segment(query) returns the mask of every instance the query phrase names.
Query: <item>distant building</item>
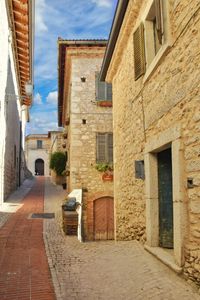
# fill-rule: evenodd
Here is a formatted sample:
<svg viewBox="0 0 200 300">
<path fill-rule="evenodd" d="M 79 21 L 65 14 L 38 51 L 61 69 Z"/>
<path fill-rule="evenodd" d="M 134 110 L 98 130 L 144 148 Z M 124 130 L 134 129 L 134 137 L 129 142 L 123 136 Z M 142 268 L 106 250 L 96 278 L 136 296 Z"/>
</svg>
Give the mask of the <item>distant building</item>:
<svg viewBox="0 0 200 300">
<path fill-rule="evenodd" d="M 68 193 L 80 188 L 83 192 L 83 231 L 84 238 L 91 240 L 96 239 L 114 239 L 114 221 L 113 188 L 112 175 L 102 178 L 102 173 L 96 170 L 96 165 L 109 164 L 113 164 L 112 114 L 112 92 L 111 85 L 99 82 L 99 73 L 107 42 L 103 40 L 75 40 L 71 41 L 58 39 L 58 45 L 59 79 L 58 114 L 59 126 L 63 126 L 66 134 L 66 149 L 68 156 L 67 169 L 69 172 L 67 179 Z"/>
<path fill-rule="evenodd" d="M 26 152 L 25 150 L 26 156 L 27 166 L 29 170 L 33 175 L 48 176 L 50 175 L 49 164 L 49 162 L 50 140 L 48 136 L 48 134 L 31 134 L 26 137 Z"/>
<path fill-rule="evenodd" d="M 33 46 L 34 4 L 33 0 L 26 1 L 20 0 L 16 1 L 12 0 L 1 0 L 0 3 L 0 75 L 0 204 L 23 182 L 26 168 L 24 157 L 24 139 L 25 125 L 29 118 L 29 112 L 28 108 L 31 104 L 31 97 L 27 97 L 25 89 L 26 83 L 33 83 Z"/>
<path fill-rule="evenodd" d="M 64 141 L 63 132 L 61 131 L 49 131 L 48 133 L 48 137 L 50 140 L 50 146 L 49 153 L 50 155 L 55 152 L 65 152 L 65 150 L 66 146 Z"/>
<path fill-rule="evenodd" d="M 200 280 L 200 145 L 200 102 L 199 98 L 200 84 L 200 47 L 200 11 L 199 0 L 190 1 L 144 0 L 119 0 L 104 60 L 100 78 L 113 84 L 113 105 L 115 180 L 114 188 L 116 219 L 116 239 L 121 240 L 137 239 L 145 243 L 145 248 L 179 272 L 183 271 L 185 276 L 199 284 Z"/>
</svg>

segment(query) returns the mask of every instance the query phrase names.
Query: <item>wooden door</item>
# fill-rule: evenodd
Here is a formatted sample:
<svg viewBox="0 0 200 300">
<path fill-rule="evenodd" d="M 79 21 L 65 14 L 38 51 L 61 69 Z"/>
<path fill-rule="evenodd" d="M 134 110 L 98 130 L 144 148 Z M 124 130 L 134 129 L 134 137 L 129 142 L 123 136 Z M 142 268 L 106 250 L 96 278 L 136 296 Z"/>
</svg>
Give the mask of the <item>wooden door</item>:
<svg viewBox="0 0 200 300">
<path fill-rule="evenodd" d="M 44 174 L 44 161 L 41 159 L 37 159 L 35 162 L 35 174 L 38 175 L 43 176 Z"/>
<path fill-rule="evenodd" d="M 94 204 L 94 239 L 97 240 L 109 240 L 114 238 L 114 203 L 113 198 L 108 197 L 104 197 L 104 198 L 97 199 Z"/>
<path fill-rule="evenodd" d="M 173 248 L 173 207 L 172 184 L 172 167 L 171 152 L 171 148 L 158 153 L 158 172 L 159 206 L 159 243 L 161 247 L 168 248 Z"/>
</svg>

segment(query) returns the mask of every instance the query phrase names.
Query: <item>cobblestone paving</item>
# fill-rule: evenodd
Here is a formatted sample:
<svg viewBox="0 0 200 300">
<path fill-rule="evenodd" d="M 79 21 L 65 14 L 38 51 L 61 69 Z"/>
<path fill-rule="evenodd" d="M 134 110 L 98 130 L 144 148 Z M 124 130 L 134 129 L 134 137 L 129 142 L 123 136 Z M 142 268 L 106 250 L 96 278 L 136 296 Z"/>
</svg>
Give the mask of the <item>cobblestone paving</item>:
<svg viewBox="0 0 200 300">
<path fill-rule="evenodd" d="M 55 212 L 56 216 L 55 220 L 44 220 L 44 236 L 47 253 L 56 293 L 58 300 L 121 300 L 144 300 L 148 299 L 163 300 L 195 300 L 200 299 L 196 289 L 192 287 L 184 280 L 144 250 L 142 246 L 137 242 L 133 241 L 127 242 L 116 242 L 112 241 L 104 242 L 79 243 L 75 237 L 68 237 L 64 235 L 61 229 L 61 204 L 66 192 L 47 181 L 45 195 L 45 212 Z"/>
</svg>

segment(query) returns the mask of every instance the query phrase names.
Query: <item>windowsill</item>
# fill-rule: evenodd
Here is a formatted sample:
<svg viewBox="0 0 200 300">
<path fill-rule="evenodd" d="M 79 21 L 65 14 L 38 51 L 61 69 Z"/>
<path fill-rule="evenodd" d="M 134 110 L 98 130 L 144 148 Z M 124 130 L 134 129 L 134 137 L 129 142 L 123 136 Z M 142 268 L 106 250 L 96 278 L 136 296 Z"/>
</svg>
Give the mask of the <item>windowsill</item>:
<svg viewBox="0 0 200 300">
<path fill-rule="evenodd" d="M 174 271 L 179 274 L 182 272 L 182 268 L 176 264 L 173 253 L 173 249 L 166 249 L 159 247 L 151 247 L 147 245 L 144 245 L 144 249 L 153 255 L 170 268 Z"/>
<path fill-rule="evenodd" d="M 110 100 L 97 100 L 97 106 L 104 107 L 112 107 L 112 101 Z"/>
<path fill-rule="evenodd" d="M 163 45 L 158 52 L 153 60 L 148 67 L 146 72 L 143 78 L 143 83 L 145 83 L 150 77 L 156 69 L 161 61 L 161 60 L 166 53 L 170 47 L 171 46 L 170 43 L 167 43 Z"/>
</svg>

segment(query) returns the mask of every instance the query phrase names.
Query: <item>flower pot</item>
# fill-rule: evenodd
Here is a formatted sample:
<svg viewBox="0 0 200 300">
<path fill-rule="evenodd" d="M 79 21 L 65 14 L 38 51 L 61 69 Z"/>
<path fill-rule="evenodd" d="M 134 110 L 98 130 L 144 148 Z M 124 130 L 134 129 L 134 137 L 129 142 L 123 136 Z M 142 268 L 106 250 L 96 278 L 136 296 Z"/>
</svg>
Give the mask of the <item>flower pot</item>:
<svg viewBox="0 0 200 300">
<path fill-rule="evenodd" d="M 97 104 L 98 106 L 103 107 L 112 107 L 112 101 L 99 101 Z"/>
<path fill-rule="evenodd" d="M 113 173 L 109 172 L 106 172 L 102 174 L 102 180 L 105 181 L 113 181 Z"/>
</svg>

